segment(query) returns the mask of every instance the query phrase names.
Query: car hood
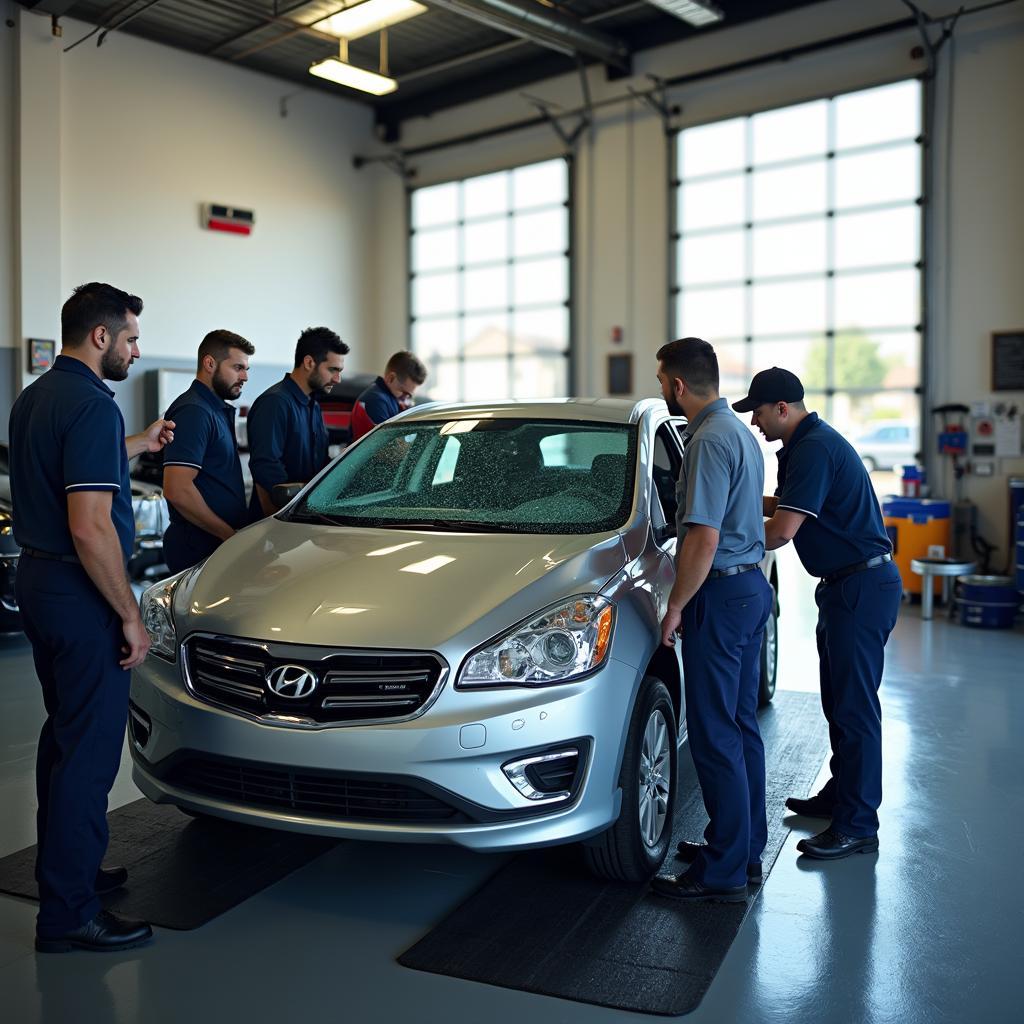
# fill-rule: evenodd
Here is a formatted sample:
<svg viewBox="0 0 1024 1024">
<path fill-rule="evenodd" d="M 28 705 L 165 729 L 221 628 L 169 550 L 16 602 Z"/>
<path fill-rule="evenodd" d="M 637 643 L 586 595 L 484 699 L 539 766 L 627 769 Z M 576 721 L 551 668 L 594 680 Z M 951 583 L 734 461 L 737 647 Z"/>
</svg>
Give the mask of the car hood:
<svg viewBox="0 0 1024 1024">
<path fill-rule="evenodd" d="M 565 596 L 597 591 L 625 565 L 624 549 L 618 533 L 591 535 L 484 534 L 324 526 L 268 520 L 239 533 L 216 552 L 176 594 L 175 613 L 179 636 L 201 631 L 290 643 L 399 649 L 436 649 L 454 641 L 473 647 Z"/>
</svg>

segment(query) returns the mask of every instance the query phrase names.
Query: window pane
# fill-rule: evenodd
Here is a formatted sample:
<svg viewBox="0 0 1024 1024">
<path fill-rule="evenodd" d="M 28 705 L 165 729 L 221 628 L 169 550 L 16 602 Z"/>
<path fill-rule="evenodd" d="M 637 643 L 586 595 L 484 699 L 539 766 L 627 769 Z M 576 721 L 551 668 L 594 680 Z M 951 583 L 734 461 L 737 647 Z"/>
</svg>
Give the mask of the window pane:
<svg viewBox="0 0 1024 1024">
<path fill-rule="evenodd" d="M 920 257 L 920 213 L 916 205 L 901 208 L 867 213 L 841 214 L 835 218 L 835 268 L 840 269 L 899 263 L 916 263 Z"/>
<path fill-rule="evenodd" d="M 823 272 L 827 261 L 825 220 L 821 219 L 753 229 L 753 273 L 754 277 L 777 276 L 807 272 Z"/>
<path fill-rule="evenodd" d="M 465 310 L 497 309 L 508 306 L 508 267 L 504 263 L 496 266 L 465 270 L 464 279 L 463 294 Z"/>
<path fill-rule="evenodd" d="M 514 255 L 518 257 L 534 255 L 563 253 L 568 249 L 567 234 L 567 218 L 564 208 L 558 207 L 553 209 L 517 216 L 513 220 Z"/>
<path fill-rule="evenodd" d="M 835 388 L 869 389 L 874 390 L 886 388 L 913 387 L 919 379 L 919 341 L 916 332 L 874 335 L 864 330 L 850 329 L 836 333 L 834 352 L 834 384 Z"/>
<path fill-rule="evenodd" d="M 520 353 L 542 352 L 563 354 L 569 350 L 569 313 L 567 308 L 562 305 L 548 309 L 521 311 L 513 313 L 513 350 L 518 357 Z"/>
<path fill-rule="evenodd" d="M 416 232 L 413 236 L 413 272 L 449 268 L 454 268 L 458 262 L 458 241 L 457 230 L 455 227 Z"/>
<path fill-rule="evenodd" d="M 753 163 L 764 163 L 814 155 L 824 155 L 827 150 L 827 125 L 828 101 L 822 100 L 814 102 L 755 115 L 751 118 L 753 129 Z"/>
<path fill-rule="evenodd" d="M 835 328 L 900 327 L 913 327 L 920 320 L 919 275 L 914 269 L 894 272 L 841 275 L 835 278 Z"/>
<path fill-rule="evenodd" d="M 465 264 L 470 264 L 508 259 L 508 247 L 509 226 L 508 217 L 504 217 L 466 224 L 464 230 Z"/>
<path fill-rule="evenodd" d="M 752 290 L 753 320 L 753 334 L 778 334 L 812 332 L 821 329 L 825 321 L 825 305 L 826 285 L 824 275 L 821 279 L 792 282 L 755 284 Z"/>
<path fill-rule="evenodd" d="M 412 325 L 412 335 L 413 351 L 426 362 L 437 357 L 455 358 L 460 348 L 460 338 L 461 334 L 459 320 L 452 318 L 417 320 Z"/>
<path fill-rule="evenodd" d="M 825 340 L 823 335 L 818 338 L 811 337 L 764 340 L 755 339 L 752 344 L 751 367 L 753 374 L 776 365 L 792 372 L 798 376 L 807 390 L 814 386 L 825 388 L 824 370 Z"/>
<path fill-rule="evenodd" d="M 506 358 L 509 350 L 509 336 L 507 326 L 507 315 L 483 316 L 467 317 L 464 322 L 463 337 L 463 351 L 467 358 L 492 357 Z"/>
<path fill-rule="evenodd" d="M 915 143 L 881 151 L 849 156 L 841 156 L 836 159 L 836 208 L 843 208 L 901 200 L 916 200 L 920 194 L 920 149 Z"/>
<path fill-rule="evenodd" d="M 519 168 L 512 172 L 513 192 L 513 204 L 518 209 L 534 206 L 563 203 L 567 200 L 568 178 L 568 166 L 564 160 L 559 159 Z"/>
<path fill-rule="evenodd" d="M 568 292 L 567 263 L 564 258 L 535 260 L 514 265 L 514 284 L 513 301 L 517 305 L 553 303 L 566 300 Z"/>
<path fill-rule="evenodd" d="M 741 287 L 712 288 L 700 288 L 686 289 L 680 294 L 677 319 L 679 336 L 696 336 L 711 341 L 716 339 L 741 337 L 746 334 L 745 321 L 745 289 Z"/>
<path fill-rule="evenodd" d="M 413 192 L 412 201 L 412 226 L 417 229 L 432 225 L 454 223 L 458 218 L 458 182 L 444 184 L 420 189 Z"/>
<path fill-rule="evenodd" d="M 688 129 L 680 134 L 680 172 L 683 179 L 700 175 L 740 169 L 746 165 L 745 143 L 746 121 L 743 117 L 732 120 Z"/>
<path fill-rule="evenodd" d="M 507 171 L 468 179 L 463 184 L 463 216 L 467 219 L 507 212 L 509 199 L 509 176 Z"/>
<path fill-rule="evenodd" d="M 755 170 L 753 176 L 753 219 L 757 221 L 826 211 L 826 161 L 822 160 L 803 165 L 761 171 Z"/>
<path fill-rule="evenodd" d="M 914 139 L 920 132 L 920 85 L 913 80 L 841 96 L 835 100 L 836 116 L 836 147 L 841 149 L 901 139 Z"/>
<path fill-rule="evenodd" d="M 464 393 L 475 401 L 506 398 L 511 392 L 509 372 L 509 364 L 507 359 L 467 359 L 463 366 L 464 380 Z"/>
<path fill-rule="evenodd" d="M 428 370 L 429 392 L 432 398 L 442 401 L 457 401 L 462 399 L 460 363 L 454 360 L 433 360 L 428 363 Z"/>
<path fill-rule="evenodd" d="M 745 175 L 735 176 L 687 185 L 680 190 L 679 226 L 683 233 L 698 229 L 726 226 L 741 225 L 745 220 Z"/>
<path fill-rule="evenodd" d="M 881 495 L 899 493 L 899 478 L 902 465 L 917 461 L 917 454 L 920 450 L 919 397 L 911 392 L 884 392 L 868 395 L 838 392 L 833 398 L 830 422 L 849 439 L 869 470 L 876 493 Z"/>
<path fill-rule="evenodd" d="M 743 231 L 730 231 L 714 234 L 683 237 L 679 249 L 679 280 L 684 284 L 701 284 L 742 280 L 745 276 L 745 236 Z"/>
<path fill-rule="evenodd" d="M 749 366 L 750 346 L 745 342 L 719 342 L 714 346 L 719 365 L 720 383 L 719 392 L 726 397 L 733 395 L 737 396 L 733 401 L 746 394 L 751 375 Z"/>
<path fill-rule="evenodd" d="M 544 399 L 568 396 L 568 361 L 563 357 L 517 356 L 513 363 L 513 385 L 512 398 L 535 398 Z"/>
<path fill-rule="evenodd" d="M 413 312 L 416 317 L 433 314 L 453 312 L 457 311 L 459 298 L 458 275 L 454 273 L 417 275 L 413 280 Z"/>
</svg>

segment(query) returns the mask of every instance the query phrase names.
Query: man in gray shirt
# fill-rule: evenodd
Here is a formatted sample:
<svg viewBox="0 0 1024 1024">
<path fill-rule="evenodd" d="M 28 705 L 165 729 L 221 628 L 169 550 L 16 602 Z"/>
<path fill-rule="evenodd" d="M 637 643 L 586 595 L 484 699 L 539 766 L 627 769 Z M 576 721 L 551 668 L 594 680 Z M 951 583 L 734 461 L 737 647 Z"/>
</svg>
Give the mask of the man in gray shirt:
<svg viewBox="0 0 1024 1024">
<path fill-rule="evenodd" d="M 758 565 L 765 553 L 762 508 L 764 462 L 756 439 L 718 394 L 719 376 L 717 358 L 711 345 L 699 338 L 686 338 L 664 345 L 657 354 L 662 394 L 673 414 L 687 416 L 683 461 L 678 487 L 676 578 L 662 625 L 662 642 L 669 647 L 681 636 L 689 743 L 709 820 L 703 845 L 681 843 L 680 854 L 693 862 L 687 871 L 674 878 L 656 877 L 652 888 L 661 895 L 688 901 L 743 902 L 747 897 L 747 879 L 761 880 L 760 859 L 767 839 L 764 751 L 756 718 L 759 657 L 763 631 L 771 607 L 772 591 Z"/>
</svg>

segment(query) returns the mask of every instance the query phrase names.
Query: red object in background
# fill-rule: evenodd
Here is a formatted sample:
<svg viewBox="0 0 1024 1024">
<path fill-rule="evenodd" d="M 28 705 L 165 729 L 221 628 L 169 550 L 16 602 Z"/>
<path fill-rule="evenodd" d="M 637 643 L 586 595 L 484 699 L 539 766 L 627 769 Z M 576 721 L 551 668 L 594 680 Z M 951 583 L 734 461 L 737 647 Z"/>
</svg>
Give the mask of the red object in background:
<svg viewBox="0 0 1024 1024">
<path fill-rule="evenodd" d="M 613 326 L 611 329 L 611 339 L 612 343 L 619 344 L 623 341 L 624 333 L 622 326 Z"/>
<path fill-rule="evenodd" d="M 225 205 L 208 203 L 202 205 L 201 216 L 202 226 L 209 230 L 246 236 L 251 235 L 255 220 L 254 211 L 245 209 L 230 207 Z"/>
<path fill-rule="evenodd" d="M 252 231 L 252 225 L 234 223 L 226 221 L 211 219 L 206 226 L 211 230 L 219 231 L 244 235 L 249 235 Z"/>
</svg>

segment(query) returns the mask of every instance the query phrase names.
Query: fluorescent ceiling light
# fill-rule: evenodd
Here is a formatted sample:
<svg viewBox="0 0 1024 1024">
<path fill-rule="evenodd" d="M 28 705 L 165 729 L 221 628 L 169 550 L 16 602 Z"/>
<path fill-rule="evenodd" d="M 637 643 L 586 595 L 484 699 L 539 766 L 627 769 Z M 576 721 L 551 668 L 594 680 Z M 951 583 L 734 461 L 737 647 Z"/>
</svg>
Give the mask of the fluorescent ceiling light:
<svg viewBox="0 0 1024 1024">
<path fill-rule="evenodd" d="M 425 12 L 427 7 L 413 0 L 365 0 L 359 3 L 313 24 L 312 28 L 348 39 L 356 39 Z"/>
<path fill-rule="evenodd" d="M 724 12 L 713 3 L 708 0 L 649 0 L 654 4 L 669 13 L 694 26 L 700 27 L 724 20 Z"/>
<path fill-rule="evenodd" d="M 334 57 L 312 64 L 309 70 L 311 74 L 330 81 L 378 96 L 390 93 L 397 89 L 397 80 L 356 66 Z"/>
</svg>

